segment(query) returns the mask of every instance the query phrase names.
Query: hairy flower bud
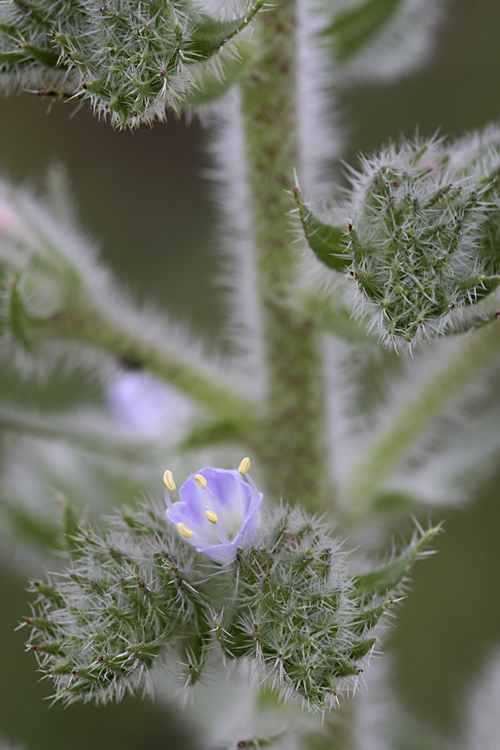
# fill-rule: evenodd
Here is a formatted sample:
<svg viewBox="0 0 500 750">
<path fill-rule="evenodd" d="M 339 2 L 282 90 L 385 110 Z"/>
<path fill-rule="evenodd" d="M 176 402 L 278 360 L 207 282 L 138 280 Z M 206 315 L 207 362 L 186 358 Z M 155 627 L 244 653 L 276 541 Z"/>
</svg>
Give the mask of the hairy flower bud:
<svg viewBox="0 0 500 750">
<path fill-rule="evenodd" d="M 186 93 L 196 85 L 197 67 L 206 62 L 246 26 L 261 7 L 263 0 L 257 0 L 242 17 L 235 16 L 223 21 L 212 18 L 190 0 L 158 0 L 148 3 L 138 3 L 133 0 L 109 0 L 105 3 L 90 0 L 58 4 L 42 0 L 36 6 L 16 0 L 11 3 L 0 3 L 0 84 L 8 88 L 36 88 L 41 94 L 89 99 L 100 117 L 110 116 L 113 124 L 134 126 L 163 117 L 166 104 L 175 109 L 185 101 Z"/>
<path fill-rule="evenodd" d="M 456 146 L 447 146 L 440 140 L 406 143 L 399 149 L 392 146 L 375 156 L 363 160 L 359 171 L 351 171 L 351 189 L 336 216 L 348 217 L 346 231 L 322 223 L 305 207 L 296 191 L 300 215 L 310 246 L 325 264 L 346 274 L 356 282 L 360 307 L 372 314 L 372 325 L 384 342 L 397 346 L 441 333 L 452 321 L 451 316 L 484 298 L 496 288 L 500 280 L 500 211 L 498 203 L 500 194 L 500 141 L 498 131 L 490 129 L 483 138 L 476 136 Z M 468 158 L 458 159 L 459 152 L 468 152 Z"/>
</svg>

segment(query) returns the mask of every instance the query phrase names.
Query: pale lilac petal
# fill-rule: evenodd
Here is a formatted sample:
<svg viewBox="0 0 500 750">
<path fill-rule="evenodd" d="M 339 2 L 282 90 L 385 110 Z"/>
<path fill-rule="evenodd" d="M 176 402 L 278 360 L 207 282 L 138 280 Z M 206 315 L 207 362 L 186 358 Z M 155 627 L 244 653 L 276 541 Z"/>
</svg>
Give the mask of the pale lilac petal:
<svg viewBox="0 0 500 750">
<path fill-rule="evenodd" d="M 233 541 L 233 546 L 245 548 L 245 546 L 254 540 L 260 527 L 260 505 L 263 495 L 259 493 L 258 499 L 251 511 L 247 516 L 237 535 L 236 536 Z"/>
<path fill-rule="evenodd" d="M 242 474 L 235 471 L 204 467 L 197 473 L 205 478 L 207 483 L 206 487 L 201 487 L 194 474 L 188 478 L 179 490 L 180 502 L 172 503 L 167 491 L 167 516 L 172 523 L 184 525 L 194 535 L 184 540 L 216 562 L 224 564 L 234 561 L 238 548 L 247 549 L 256 538 L 260 524 L 260 504 L 263 497 L 250 478 L 248 484 Z M 213 524 L 207 516 L 207 511 L 215 512 L 219 520 Z"/>
<path fill-rule="evenodd" d="M 242 479 L 242 475 L 235 471 L 223 470 L 206 467 L 198 472 L 203 475 L 207 480 L 209 487 L 217 497 L 222 507 L 230 508 L 236 505 L 241 508 L 245 514 L 252 499 L 252 491 L 248 484 Z"/>
<path fill-rule="evenodd" d="M 237 549 L 233 544 L 228 543 L 205 547 L 197 550 L 208 556 L 213 561 L 223 564 L 227 564 L 232 562 L 236 559 Z"/>
<path fill-rule="evenodd" d="M 221 542 L 214 524 L 210 523 L 204 514 L 203 519 L 199 519 L 191 515 L 187 507 L 180 509 L 176 507 L 182 503 L 175 503 L 173 508 L 167 510 L 167 517 L 175 524 L 181 523 L 193 532 L 194 536 L 185 540 L 197 548 L 199 544 L 208 545 Z"/>
<path fill-rule="evenodd" d="M 181 498 L 181 502 L 175 503 L 175 507 L 189 513 L 197 523 L 202 523 L 206 520 L 205 513 L 208 508 L 207 501 L 207 494 L 205 490 L 199 486 L 195 480 L 193 474 L 184 484 L 180 489 L 179 494 Z"/>
</svg>

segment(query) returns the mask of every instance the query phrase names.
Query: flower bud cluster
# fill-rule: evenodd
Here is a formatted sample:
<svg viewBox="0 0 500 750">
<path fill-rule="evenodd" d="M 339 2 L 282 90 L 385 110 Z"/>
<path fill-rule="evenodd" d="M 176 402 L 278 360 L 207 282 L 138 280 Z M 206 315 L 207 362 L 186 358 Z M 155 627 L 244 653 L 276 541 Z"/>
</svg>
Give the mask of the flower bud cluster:
<svg viewBox="0 0 500 750">
<path fill-rule="evenodd" d="M 31 588 L 37 595 L 32 617 L 25 618 L 25 623 L 33 629 L 28 649 L 34 651 L 46 677 L 53 679 L 56 690 L 54 698 L 70 703 L 79 700 L 104 703 L 149 685 L 149 672 L 155 659 L 168 642 L 174 650 L 182 641 L 188 645 L 198 610 L 203 609 L 203 603 L 190 581 L 193 576 L 193 555 L 177 535 L 164 533 L 165 522 L 152 512 L 146 511 L 114 520 L 103 535 L 87 530 L 83 536 L 74 539 L 72 571 L 63 576 L 50 576 L 46 582 L 32 581 Z"/>
<path fill-rule="evenodd" d="M 196 84 L 194 76 L 198 65 L 205 62 L 247 25 L 263 3 L 259 0 L 244 16 L 218 21 L 205 14 L 190 0 L 157 0 L 140 4 L 132 0 L 109 0 L 104 3 L 93 0 L 64 3 L 41 0 L 36 6 L 20 0 L 0 3 L 0 83 L 9 88 L 35 88 L 48 95 L 74 96 L 90 100 L 95 111 L 102 117 L 110 116 L 113 124 L 134 126 L 163 117 L 166 105 L 176 109 L 184 100 L 186 92 Z"/>
<path fill-rule="evenodd" d="M 260 536 L 248 547 L 238 549 L 233 560 L 221 564 L 195 550 L 183 533 L 156 508 L 148 506 L 110 520 L 104 532 L 86 530 L 72 537 L 72 566 L 68 573 L 31 583 L 36 596 L 32 615 L 23 622 L 33 631 L 27 648 L 35 653 L 44 674 L 56 684 L 54 698 L 69 704 L 77 700 L 104 702 L 149 686 L 151 667 L 160 659 L 189 685 L 208 669 L 242 657 L 252 659 L 267 681 L 285 699 L 299 699 L 310 711 L 327 709 L 352 690 L 378 637 L 377 622 L 394 598 L 395 591 L 424 544 L 434 532 L 415 540 L 405 553 L 383 570 L 356 577 L 347 565 L 347 557 L 324 524 L 298 510 L 279 509 L 263 517 Z"/>
<path fill-rule="evenodd" d="M 439 334 L 452 322 L 450 318 L 491 293 L 500 282 L 500 137 L 498 129 L 490 129 L 482 135 L 471 136 L 451 146 L 440 140 L 420 141 L 405 144 L 399 149 L 393 146 L 370 158 L 363 159 L 360 171 L 351 171 L 351 188 L 337 214 L 347 220 L 347 229 L 342 239 L 330 229 L 331 241 L 327 253 L 323 246 L 317 253 L 326 264 L 337 270 L 343 270 L 356 281 L 360 306 L 371 313 L 373 326 L 383 341 L 396 346 Z M 299 204 L 304 227 L 313 220 Z M 326 226 L 315 226 L 317 236 L 325 236 Z M 314 250 L 315 234 L 309 232 L 308 240 Z"/>
</svg>

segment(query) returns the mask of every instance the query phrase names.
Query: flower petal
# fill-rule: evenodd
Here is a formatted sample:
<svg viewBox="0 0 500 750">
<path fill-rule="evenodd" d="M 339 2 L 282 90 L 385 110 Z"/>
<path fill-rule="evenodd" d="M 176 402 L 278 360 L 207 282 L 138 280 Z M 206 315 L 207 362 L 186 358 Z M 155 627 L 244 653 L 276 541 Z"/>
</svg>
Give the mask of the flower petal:
<svg viewBox="0 0 500 750">
<path fill-rule="evenodd" d="M 167 517 L 175 524 L 181 524 L 194 533 L 186 541 L 214 561 L 224 564 L 234 560 L 238 549 L 247 547 L 254 539 L 260 523 L 260 506 L 263 496 L 249 477 L 249 485 L 238 471 L 205 467 L 196 474 L 191 475 L 179 490 L 180 501 L 172 504 L 167 491 Z M 206 481 L 206 485 L 199 479 L 200 474 Z"/>
</svg>

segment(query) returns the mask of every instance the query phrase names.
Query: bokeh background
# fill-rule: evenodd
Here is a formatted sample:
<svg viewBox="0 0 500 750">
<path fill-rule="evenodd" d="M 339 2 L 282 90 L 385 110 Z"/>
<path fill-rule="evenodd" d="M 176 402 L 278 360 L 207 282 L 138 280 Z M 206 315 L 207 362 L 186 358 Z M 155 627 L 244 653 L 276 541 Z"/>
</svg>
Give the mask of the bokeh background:
<svg viewBox="0 0 500 750">
<path fill-rule="evenodd" d="M 0 173 L 19 183 L 42 185 L 48 166 L 61 163 L 68 173 L 81 226 L 102 247 L 102 259 L 139 299 L 151 301 L 213 342 L 219 342 L 225 315 L 218 283 L 219 266 L 216 207 L 210 182 L 203 176 L 210 162 L 206 154 L 207 135 L 198 124 L 175 120 L 133 133 L 116 131 L 92 118 L 90 111 L 25 95 L 0 101 Z M 398 614 L 398 624 L 387 645 L 400 701 L 417 716 L 452 737 L 458 730 L 463 707 L 479 669 L 500 641 L 500 525 L 499 468 L 495 479 L 464 509 L 434 514 L 434 521 L 445 519 L 445 534 L 438 539 L 439 554 L 432 561 L 416 567 L 412 593 Z M 431 135 L 438 131 L 455 137 L 500 118 L 499 0 L 449 0 L 447 14 L 437 33 L 434 52 L 419 70 L 396 83 L 344 87 L 335 110 L 348 137 L 342 158 L 353 163 L 359 151 L 368 152 L 401 135 Z M 27 609 L 26 581 L 8 564 L 0 575 L 0 735 L 30 750 L 98 747 L 113 750 L 189 748 L 192 740 L 176 709 L 161 710 L 149 701 L 131 700 L 108 708 L 47 706 L 48 685 L 37 682 L 34 658 L 23 653 L 24 633 L 13 630 Z"/>
</svg>

